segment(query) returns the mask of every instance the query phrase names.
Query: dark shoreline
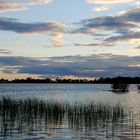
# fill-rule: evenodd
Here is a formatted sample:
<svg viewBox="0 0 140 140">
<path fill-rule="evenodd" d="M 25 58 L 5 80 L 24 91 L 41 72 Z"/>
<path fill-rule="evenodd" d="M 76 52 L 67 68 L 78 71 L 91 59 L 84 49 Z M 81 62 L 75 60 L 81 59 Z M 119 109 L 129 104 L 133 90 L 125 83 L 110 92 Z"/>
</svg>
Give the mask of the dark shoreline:
<svg viewBox="0 0 140 140">
<path fill-rule="evenodd" d="M 34 84 L 140 84 L 140 77 L 122 77 L 106 78 L 101 78 L 103 77 L 96 79 L 92 80 L 84 79 L 64 79 L 56 78 L 55 80 L 49 79 L 51 78 L 41 79 L 34 79 L 30 78 L 24 79 L 15 79 L 11 81 L 6 79 L 0 79 L 0 83 L 5 84 L 3 83 L 8 83 L 23 84 L 31 84 L 29 83 Z"/>
</svg>

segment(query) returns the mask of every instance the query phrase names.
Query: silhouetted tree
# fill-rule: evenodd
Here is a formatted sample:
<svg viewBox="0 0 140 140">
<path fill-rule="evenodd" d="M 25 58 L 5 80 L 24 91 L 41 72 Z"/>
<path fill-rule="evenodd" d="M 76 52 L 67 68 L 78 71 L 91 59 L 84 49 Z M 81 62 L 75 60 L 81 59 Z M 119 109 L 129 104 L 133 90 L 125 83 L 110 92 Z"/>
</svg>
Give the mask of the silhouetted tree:
<svg viewBox="0 0 140 140">
<path fill-rule="evenodd" d="M 130 90 L 128 90 L 129 86 L 129 84 L 121 84 L 116 83 L 112 84 L 112 88 L 111 86 L 113 92 L 116 93 L 126 93 Z"/>
</svg>

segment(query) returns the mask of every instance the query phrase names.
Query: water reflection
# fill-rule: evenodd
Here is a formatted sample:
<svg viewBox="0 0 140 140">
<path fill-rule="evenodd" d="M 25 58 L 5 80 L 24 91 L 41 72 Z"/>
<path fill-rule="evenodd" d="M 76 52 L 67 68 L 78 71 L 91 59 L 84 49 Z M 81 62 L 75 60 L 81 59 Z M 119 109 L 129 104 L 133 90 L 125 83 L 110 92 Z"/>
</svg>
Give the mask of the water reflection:
<svg viewBox="0 0 140 140">
<path fill-rule="evenodd" d="M 78 104 L 78 103 L 73 104 L 54 102 L 44 101 L 37 99 L 29 99 L 21 100 L 11 99 L 7 97 L 3 97 L 0 101 L 0 137 L 3 138 L 14 136 L 22 135 L 31 136 L 38 136 L 39 132 L 45 134 L 45 139 L 52 135 L 53 130 L 62 129 L 66 130 L 69 129 L 75 134 L 75 137 L 78 137 L 78 133 L 80 130 L 80 135 L 81 137 L 83 132 L 85 138 L 82 139 L 88 138 L 89 132 L 93 139 L 98 137 L 104 138 L 108 140 L 111 139 L 115 139 L 123 137 L 129 138 L 138 137 L 139 133 L 135 134 L 139 128 L 138 123 L 136 122 L 139 118 L 139 114 L 135 115 L 130 111 L 118 104 L 114 106 L 109 105 L 100 103 Z"/>
<path fill-rule="evenodd" d="M 113 89 L 111 91 L 115 93 L 127 93 L 129 90 L 129 84 L 123 84 L 116 83 L 112 84 L 111 88 Z"/>
</svg>

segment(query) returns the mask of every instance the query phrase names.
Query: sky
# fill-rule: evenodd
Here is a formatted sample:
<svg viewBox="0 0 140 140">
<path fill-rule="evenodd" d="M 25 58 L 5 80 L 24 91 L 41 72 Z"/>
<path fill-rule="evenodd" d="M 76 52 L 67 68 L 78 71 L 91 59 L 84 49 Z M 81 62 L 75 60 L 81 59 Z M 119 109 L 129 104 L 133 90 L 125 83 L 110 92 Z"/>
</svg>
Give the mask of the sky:
<svg viewBox="0 0 140 140">
<path fill-rule="evenodd" d="M 64 0 L 0 0 L 0 78 L 10 79 L 31 77 L 36 78 L 45 78 L 49 77 L 52 78 L 56 77 L 87 78 L 110 77 L 123 76 L 128 76 L 135 77 L 140 76 L 140 0 Z"/>
</svg>

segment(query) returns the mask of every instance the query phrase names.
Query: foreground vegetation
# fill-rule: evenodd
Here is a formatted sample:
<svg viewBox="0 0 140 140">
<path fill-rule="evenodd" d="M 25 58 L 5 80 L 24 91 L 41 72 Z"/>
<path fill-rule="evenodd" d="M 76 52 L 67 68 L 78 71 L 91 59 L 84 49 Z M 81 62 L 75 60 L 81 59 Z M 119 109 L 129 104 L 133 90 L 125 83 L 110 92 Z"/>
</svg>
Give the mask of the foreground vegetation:
<svg viewBox="0 0 140 140">
<path fill-rule="evenodd" d="M 78 104 L 77 103 L 73 104 L 63 103 L 56 102 L 44 101 L 37 99 L 29 99 L 21 100 L 11 99 L 7 97 L 4 97 L 0 99 L 0 132 L 2 136 L 6 136 L 12 134 L 13 132 L 18 134 L 19 133 L 24 133 L 46 129 L 50 128 L 54 129 L 57 128 L 61 128 L 64 124 L 68 124 L 68 128 L 75 129 L 75 130 L 80 129 L 92 130 L 93 129 L 100 129 L 103 127 L 107 127 L 110 125 L 115 128 L 118 121 L 123 119 L 125 116 L 125 112 L 121 106 L 119 105 L 113 106 L 109 105 L 105 105 L 101 103 Z"/>
<path fill-rule="evenodd" d="M 36 132 L 47 131 L 51 131 L 54 129 L 62 128 L 74 130 L 75 132 L 79 131 L 90 132 L 95 132 L 93 131 L 99 132 L 103 131 L 102 135 L 105 137 L 109 136 L 114 137 L 116 133 L 120 131 L 120 130 L 123 131 L 123 128 L 128 128 L 130 129 L 129 123 L 130 124 L 134 127 L 134 119 L 133 121 L 134 116 L 132 112 L 130 112 L 120 105 L 120 104 L 113 106 L 101 103 L 95 103 L 95 102 L 87 104 L 80 104 L 76 103 L 74 104 L 46 101 L 41 100 L 37 99 L 23 99 L 25 100 L 17 99 L 13 99 L 6 97 L 2 97 L 0 100 L 0 137 L 4 137 L 12 135 L 27 134 L 32 134 Z M 135 130 L 130 130 L 133 131 Z"/>
</svg>

